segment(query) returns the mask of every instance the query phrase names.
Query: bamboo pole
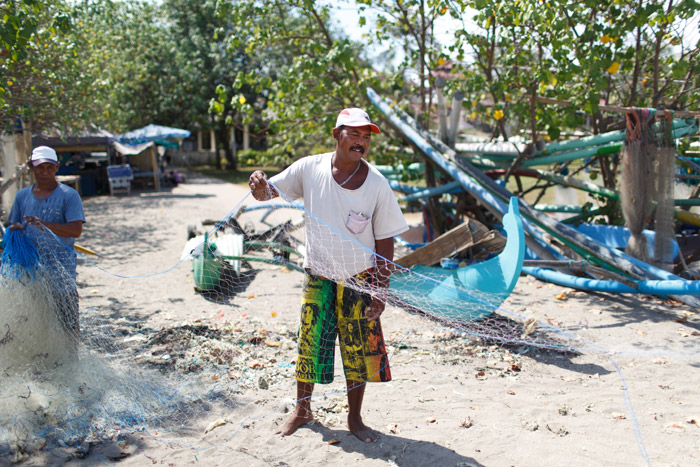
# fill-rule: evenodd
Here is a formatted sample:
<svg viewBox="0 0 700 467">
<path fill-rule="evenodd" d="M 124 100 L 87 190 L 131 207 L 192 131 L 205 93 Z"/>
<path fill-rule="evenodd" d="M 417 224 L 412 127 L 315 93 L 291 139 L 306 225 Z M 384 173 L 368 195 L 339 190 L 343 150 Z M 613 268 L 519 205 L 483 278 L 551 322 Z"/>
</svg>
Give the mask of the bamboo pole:
<svg viewBox="0 0 700 467">
<path fill-rule="evenodd" d="M 618 192 L 600 186 L 571 176 L 564 176 L 541 170 L 537 170 L 541 177 L 549 181 L 585 191 L 615 200 L 619 200 L 620 196 Z M 680 209 L 674 209 L 675 218 L 683 222 L 700 227 L 700 215 Z M 675 206 L 695 205 L 696 200 L 687 200 L 679 199 L 674 201 Z"/>
<path fill-rule="evenodd" d="M 531 158 L 522 161 L 521 167 L 531 167 L 565 162 L 585 158 L 615 153 L 619 152 L 622 147 L 623 141 L 615 143 L 611 142 L 605 145 L 584 147 L 580 149 L 564 152 L 558 152 L 553 154 L 539 153 Z M 495 162 L 490 160 L 487 156 L 467 156 L 472 163 L 483 167 L 492 168 L 504 168 L 508 161 Z M 696 125 L 689 125 L 676 128 L 672 134 L 673 139 L 678 139 L 684 136 L 697 133 L 698 128 Z"/>
<path fill-rule="evenodd" d="M 671 113 L 673 116 L 682 117 L 700 117 L 700 111 L 687 111 L 675 110 L 669 111 L 662 109 L 655 109 L 656 115 L 659 116 L 666 116 L 667 113 Z M 619 113 L 631 113 L 634 109 L 633 107 L 629 107 L 605 105 L 599 105 L 600 110 Z M 560 100 L 540 96 L 536 96 L 535 100 L 542 103 L 569 106 L 573 105 L 570 101 Z"/>
</svg>

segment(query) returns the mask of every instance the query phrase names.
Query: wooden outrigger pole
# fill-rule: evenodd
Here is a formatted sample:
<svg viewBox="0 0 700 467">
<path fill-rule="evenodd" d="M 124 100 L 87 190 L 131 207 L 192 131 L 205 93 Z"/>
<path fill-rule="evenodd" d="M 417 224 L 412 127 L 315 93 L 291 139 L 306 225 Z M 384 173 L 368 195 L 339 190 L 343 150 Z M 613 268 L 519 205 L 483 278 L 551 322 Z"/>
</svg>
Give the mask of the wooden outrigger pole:
<svg viewBox="0 0 700 467">
<path fill-rule="evenodd" d="M 659 116 L 665 116 L 669 113 L 676 117 L 700 117 L 700 111 L 671 110 L 661 109 L 655 109 L 656 115 Z M 604 111 L 620 113 L 630 113 L 634 111 L 633 107 L 616 106 L 608 105 L 599 105 L 598 108 Z M 539 96 L 535 96 L 535 101 L 542 103 L 566 106 L 570 106 L 574 104 L 568 101 Z"/>
</svg>

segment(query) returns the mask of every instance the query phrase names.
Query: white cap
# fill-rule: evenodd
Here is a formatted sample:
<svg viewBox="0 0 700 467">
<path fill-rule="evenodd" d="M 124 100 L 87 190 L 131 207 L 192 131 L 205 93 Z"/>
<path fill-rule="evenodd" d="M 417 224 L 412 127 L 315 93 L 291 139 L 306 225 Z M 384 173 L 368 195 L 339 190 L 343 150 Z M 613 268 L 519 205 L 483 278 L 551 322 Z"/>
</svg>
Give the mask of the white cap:
<svg viewBox="0 0 700 467">
<path fill-rule="evenodd" d="M 39 146 L 34 149 L 31 156 L 30 160 L 31 166 L 37 166 L 44 163 L 50 163 L 58 166 L 58 161 L 57 154 L 55 150 L 46 146 Z"/>
<path fill-rule="evenodd" d="M 372 132 L 377 134 L 380 133 L 378 126 L 372 123 L 367 113 L 363 110 L 359 108 L 346 108 L 341 111 L 337 118 L 335 129 L 341 126 L 360 127 L 369 126 Z"/>
</svg>

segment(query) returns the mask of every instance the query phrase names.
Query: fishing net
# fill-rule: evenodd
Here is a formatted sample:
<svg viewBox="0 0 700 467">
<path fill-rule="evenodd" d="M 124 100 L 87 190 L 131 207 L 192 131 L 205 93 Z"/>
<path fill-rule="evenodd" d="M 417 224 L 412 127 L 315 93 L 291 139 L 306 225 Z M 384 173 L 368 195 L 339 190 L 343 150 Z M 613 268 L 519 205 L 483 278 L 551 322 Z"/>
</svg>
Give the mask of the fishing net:
<svg viewBox="0 0 700 467">
<path fill-rule="evenodd" d="M 72 303 L 76 297 L 74 280 L 46 245 L 51 242 L 44 230 L 29 226 L 25 229 L 5 232 L 3 239 L 4 247 L 0 266 L 2 290 L 7 294 L 2 301 L 3 305 L 2 326 L 4 336 L 0 341 L 0 362 L 5 373 L 50 369 L 64 364 L 75 350 L 77 337 L 76 314 Z"/>
<path fill-rule="evenodd" d="M 626 252 L 639 259 L 672 270 L 673 264 L 674 229 L 673 231 L 674 209 L 675 141 L 672 135 L 672 115 L 668 114 L 659 127 L 654 124 L 656 115 L 654 109 L 635 109 L 627 115 L 627 133 L 622 161 L 620 194 L 623 215 L 631 236 L 626 247 Z M 653 249 L 647 247 L 647 239 L 642 233 L 653 215 L 655 233 Z"/>
<path fill-rule="evenodd" d="M 333 286 L 336 303 L 350 302 L 355 314 L 371 306 L 374 299 L 419 315 L 490 342 L 515 345 L 549 345 L 566 349 L 568 337 L 559 337 L 546 331 L 547 326 L 528 323 L 500 307 L 511 292 L 519 278 L 524 249 L 524 239 L 517 203 L 514 199 L 500 229 L 509 241 L 496 252 L 485 248 L 500 233 L 493 231 L 483 234 L 484 226 L 476 222 L 467 225 L 457 237 L 447 239 L 451 250 L 442 257 L 433 257 L 427 262 L 411 262 L 409 267 L 403 265 L 401 257 L 413 251 L 397 244 L 394 262 L 382 257 L 360 243 L 347 229 L 330 225 L 307 211 L 303 213 L 303 222 L 284 222 L 258 233 L 242 227 L 241 208 L 235 208 L 232 215 L 218 223 L 215 228 L 191 239 L 183 253 L 183 258 L 190 257 L 193 262 L 195 289 L 219 293 L 235 284 L 235 278 L 244 276 L 242 265 L 257 262 L 275 263 Z M 360 231 L 371 226 L 371 219 L 350 215 L 346 227 Z M 301 207 L 281 192 L 282 203 L 263 203 L 255 209 L 266 208 L 269 212 L 285 206 Z M 386 264 L 386 270 L 376 266 Z"/>
<path fill-rule="evenodd" d="M 676 152 L 675 141 L 672 136 L 672 125 L 673 119 L 672 112 L 666 112 L 666 118 L 661 120 L 661 133 L 658 143 L 657 155 L 654 168 L 656 186 L 654 192 L 656 196 L 654 262 L 669 271 L 673 270 L 673 246 L 675 234 L 674 229 L 674 200 L 675 156 Z"/>
<path fill-rule="evenodd" d="M 115 342 L 115 330 L 108 328 L 109 320 L 84 315 L 79 317 L 86 332 L 81 333 L 78 321 L 78 298 L 75 279 L 62 265 L 66 255 L 76 255 L 48 230 L 30 226 L 20 230 L 7 230 L 3 237 L 3 249 L 0 267 L 0 430 L 0 455 L 18 462 L 24 459 L 27 453 L 42 449 L 68 449 L 80 453 L 87 453 L 91 446 L 107 440 L 117 440 L 126 433 L 150 427 L 161 427 L 165 419 L 171 428 L 180 415 L 193 409 L 187 405 L 202 403 L 206 398 L 203 393 L 189 392 L 186 384 L 175 385 L 147 367 L 125 366 L 117 362 L 118 346 Z"/>
<path fill-rule="evenodd" d="M 77 455 L 88 452 L 95 444 L 123 439 L 127 434 L 150 429 L 163 433 L 187 424 L 214 404 L 234 405 L 233 395 L 261 388 L 309 371 L 331 372 L 336 338 L 366 361 L 364 365 L 351 361 L 346 375 L 361 381 L 388 378 L 391 357 L 379 323 L 370 325 L 362 314 L 375 300 L 426 317 L 480 344 L 521 347 L 535 346 L 567 352 L 584 344 L 547 323 L 525 319 L 501 307 L 520 275 L 516 258 L 521 257 L 517 211 L 505 217 L 503 228 L 509 242 L 501 256 L 476 247 L 449 256 L 443 265 L 418 265 L 408 268 L 389 261 L 390 286 L 374 266 L 385 261 L 341 231 L 306 212 L 299 219 L 264 220 L 274 209 L 260 202 L 244 210 L 243 200 L 224 218 L 202 232 L 191 229 L 179 263 L 192 275 L 194 288 L 205 299 L 221 304 L 223 314 L 229 297 L 247 290 L 257 267 L 272 267 L 298 275 L 299 284 L 308 271 L 306 292 L 324 286 L 321 294 L 306 294 L 303 287 L 286 303 L 272 299 L 271 310 L 289 307 L 313 312 L 300 313 L 301 338 L 295 330 L 250 334 L 235 325 L 215 326 L 199 322 L 178 323 L 166 328 L 135 333 L 123 330 L 124 308 L 138 309 L 138 303 L 129 303 L 128 284 L 122 297 L 109 297 L 116 305 L 82 309 L 76 323 L 77 310 L 70 307 L 77 287 L 74 277 L 61 266 L 65 254 L 75 255 L 47 230 L 32 227 L 5 233 L 0 280 L 0 430 L 0 456 L 21 460 L 26 453 L 42 449 L 69 449 Z M 255 369 L 263 366 L 265 348 L 274 350 L 275 376 L 256 376 Z M 317 309 L 340 304 L 343 311 L 337 321 L 318 319 Z M 267 209 L 260 221 L 250 220 L 255 210 Z M 305 338 L 310 327 L 319 341 L 313 343 Z M 281 199 L 279 206 L 301 208 Z M 125 280 L 143 280 L 143 276 L 121 277 Z M 296 357 L 298 348 L 304 350 L 304 358 Z M 107 278 L 116 275 L 105 270 Z"/>
<path fill-rule="evenodd" d="M 629 254 L 645 262 L 652 260 L 648 257 L 646 239 L 642 232 L 652 211 L 652 201 L 655 197 L 654 169 L 656 148 L 656 139 L 653 127 L 655 114 L 654 109 L 636 109 L 627 114 L 627 131 L 622 160 L 620 193 L 622 212 L 631 236 L 624 251 Z"/>
</svg>

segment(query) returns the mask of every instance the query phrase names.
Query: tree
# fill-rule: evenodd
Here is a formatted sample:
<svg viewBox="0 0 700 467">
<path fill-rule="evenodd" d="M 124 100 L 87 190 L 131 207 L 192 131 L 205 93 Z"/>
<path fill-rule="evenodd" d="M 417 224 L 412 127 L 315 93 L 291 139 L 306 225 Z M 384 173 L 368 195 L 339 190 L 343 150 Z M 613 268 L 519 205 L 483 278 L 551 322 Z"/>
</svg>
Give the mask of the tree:
<svg viewBox="0 0 700 467">
<path fill-rule="evenodd" d="M 108 1 L 86 1 L 75 4 L 71 13 L 77 26 L 70 31 L 70 36 L 75 43 L 80 44 L 81 63 L 92 78 L 93 90 L 90 94 L 100 111 L 95 120 L 116 132 L 122 132 L 152 123 L 189 128 L 215 129 L 227 159 L 229 169 L 236 166 L 230 142 L 231 118 L 219 118 L 217 113 L 210 110 L 218 85 L 225 83 L 230 87 L 245 58 L 241 53 L 231 53 L 224 45 L 220 33 L 225 25 L 215 14 L 216 1 L 165 1 L 161 3 L 135 0 L 121 2 Z M 228 103 L 222 111 L 231 112 L 232 106 Z M 217 150 L 217 166 L 222 166 Z"/>
<path fill-rule="evenodd" d="M 219 14 L 230 22 L 231 28 L 227 33 L 228 47 L 235 48 L 243 46 L 251 61 L 247 70 L 238 74 L 231 92 L 231 102 L 247 123 L 258 115 L 271 135 L 271 141 L 278 150 L 296 156 L 305 155 L 315 147 L 328 145 L 329 129 L 333 127 L 339 109 L 350 106 L 363 106 L 366 102 L 365 87 L 378 84 L 374 72 L 360 56 L 360 48 L 329 26 L 329 10 L 310 0 L 265 0 L 260 2 L 220 2 Z"/>
<path fill-rule="evenodd" d="M 558 139 L 563 129 L 580 129 L 585 123 L 580 111 L 586 114 L 592 133 L 600 133 L 621 127 L 621 116 L 602 113 L 599 109 L 600 103 L 628 106 L 663 107 L 682 109 L 697 103 L 700 97 L 698 85 L 698 44 L 687 44 L 685 29 L 690 27 L 700 8 L 696 0 L 623 0 L 605 4 L 592 0 L 573 3 L 560 0 L 520 0 L 511 3 L 488 0 L 449 0 L 449 12 L 458 19 L 468 7 L 477 10 L 474 22 L 480 27 L 475 31 L 465 27 L 457 33 L 453 49 L 463 60 L 470 56 L 473 60 L 457 72 L 462 74 L 461 85 L 482 116 L 497 119 L 496 123 L 506 138 L 505 121 L 525 127 L 531 140 L 536 141 L 540 132 L 545 131 L 549 139 Z M 604 157 L 599 160 L 606 188 L 614 188 L 617 159 Z M 537 95 L 573 102 L 571 107 L 546 108 L 536 104 Z M 490 107 L 479 109 L 478 104 L 488 97 L 493 101 Z"/>
<path fill-rule="evenodd" d="M 187 84 L 187 91 L 178 94 L 186 99 L 190 122 L 195 121 L 203 128 L 213 128 L 227 160 L 227 167 L 236 170 L 236 160 L 234 156 L 235 142 L 231 140 L 231 132 L 235 122 L 236 110 L 229 100 L 221 98 L 223 92 L 231 88 L 238 73 L 246 70 L 250 60 L 241 47 L 226 43 L 226 35 L 230 34 L 239 37 L 240 31 L 233 26 L 228 19 L 216 13 L 220 2 L 213 0 L 165 0 L 164 5 L 170 25 L 170 30 L 179 52 L 186 60 L 186 73 L 179 72 L 180 81 Z M 221 164 L 217 150 L 217 167 Z"/>
<path fill-rule="evenodd" d="M 0 12 L 5 18 L 0 30 L 0 71 L 3 79 L 0 79 L 0 128 L 6 130 L 15 126 L 19 120 L 36 131 L 46 128 L 78 128 L 92 120 L 95 108 L 90 99 L 91 80 L 81 64 L 80 47 L 67 34 L 74 26 L 68 14 L 69 7 L 59 1 L 52 2 L 25 0 L 15 0 L 1 4 Z"/>
<path fill-rule="evenodd" d="M 81 27 L 72 31 L 77 41 L 82 44 L 83 63 L 96 70 L 94 74 L 96 87 L 94 96 L 100 103 L 102 121 L 115 131 L 123 132 L 152 123 L 174 126 L 190 126 L 202 118 L 199 109 L 206 116 L 206 103 L 192 102 L 194 85 L 201 76 L 187 55 L 178 44 L 173 26 L 167 20 L 166 10 L 159 3 L 134 1 L 122 2 L 103 1 L 99 2 L 84 2 L 76 5 L 72 13 Z"/>
<path fill-rule="evenodd" d="M 375 13 L 376 25 L 375 34 L 369 37 L 370 43 L 382 45 L 397 44 L 403 52 L 403 59 L 394 78 L 398 82 L 405 80 L 404 93 L 410 96 L 417 95 L 412 103 L 418 107 L 418 121 L 424 128 L 431 128 L 432 103 L 435 87 L 435 70 L 446 63 L 447 57 L 442 51 L 442 45 L 437 42 L 435 35 L 436 21 L 446 13 L 446 7 L 439 2 L 420 0 L 357 0 L 361 7 L 361 24 L 365 24 L 368 11 Z"/>
<path fill-rule="evenodd" d="M 447 7 L 442 2 L 421 0 L 358 0 L 363 14 L 360 22 L 365 23 L 367 13 L 373 13 L 375 18 L 375 33 L 370 38 L 370 42 L 380 45 L 398 44 L 403 53 L 403 59 L 391 80 L 395 83 L 401 83 L 402 101 L 406 101 L 415 109 L 416 119 L 425 129 L 431 128 L 434 115 L 433 100 L 436 89 L 437 72 L 446 64 L 448 58 L 443 49 L 443 45 L 438 42 L 435 35 L 438 20 L 447 13 Z M 433 229 L 439 234 L 454 226 L 457 221 L 446 216 L 437 197 L 430 197 L 427 204 Z M 438 167 L 427 157 L 423 157 L 427 187 L 434 187 L 440 182 L 435 176 Z"/>
<path fill-rule="evenodd" d="M 36 33 L 39 25 L 39 15 L 46 9 L 46 2 L 38 0 L 11 0 L 0 5 L 0 13 L 3 17 L 3 21 L 0 25 L 0 56 L 7 61 L 6 67 L 26 58 L 28 49 L 32 47 L 30 42 L 32 38 Z"/>
</svg>

